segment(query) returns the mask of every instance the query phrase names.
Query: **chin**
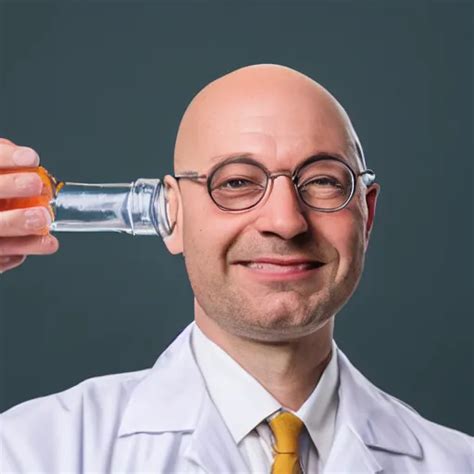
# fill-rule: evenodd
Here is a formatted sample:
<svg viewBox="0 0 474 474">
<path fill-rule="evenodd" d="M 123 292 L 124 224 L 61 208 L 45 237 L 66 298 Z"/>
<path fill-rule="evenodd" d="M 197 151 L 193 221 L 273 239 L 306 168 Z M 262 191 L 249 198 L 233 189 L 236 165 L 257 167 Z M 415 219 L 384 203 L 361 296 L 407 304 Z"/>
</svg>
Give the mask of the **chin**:
<svg viewBox="0 0 474 474">
<path fill-rule="evenodd" d="M 217 322 L 227 331 L 238 337 L 257 341 L 272 342 L 282 342 L 307 336 L 317 331 L 323 327 L 332 319 L 332 315 L 327 316 L 325 312 L 313 311 L 309 313 L 297 311 L 299 312 L 281 313 L 279 317 L 273 312 L 259 313 L 245 312 L 246 318 L 236 317 L 226 321 L 221 320 Z"/>
</svg>

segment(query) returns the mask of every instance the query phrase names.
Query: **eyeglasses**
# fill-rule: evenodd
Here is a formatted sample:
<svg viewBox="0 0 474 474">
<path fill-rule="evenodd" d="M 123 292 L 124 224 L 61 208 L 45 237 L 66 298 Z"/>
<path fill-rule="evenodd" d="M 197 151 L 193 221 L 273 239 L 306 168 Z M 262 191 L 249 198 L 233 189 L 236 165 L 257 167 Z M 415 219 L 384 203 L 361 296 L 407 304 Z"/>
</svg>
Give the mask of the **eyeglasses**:
<svg viewBox="0 0 474 474">
<path fill-rule="evenodd" d="M 243 211 L 251 209 L 264 199 L 270 192 L 274 179 L 280 176 L 286 176 L 291 179 L 300 198 L 306 205 L 312 209 L 323 212 L 334 212 L 342 209 L 347 206 L 355 193 L 357 178 L 362 177 L 363 182 L 367 187 L 375 182 L 375 174 L 371 169 L 366 169 L 356 174 L 350 166 L 339 158 L 328 156 L 310 158 L 299 165 L 292 173 L 285 171 L 272 173 L 260 163 L 248 157 L 238 157 L 227 160 L 214 166 L 207 175 L 200 175 L 195 171 L 188 171 L 175 175 L 175 179 L 188 179 L 198 182 L 206 179 L 208 192 L 214 203 L 221 209 L 227 211 Z"/>
</svg>

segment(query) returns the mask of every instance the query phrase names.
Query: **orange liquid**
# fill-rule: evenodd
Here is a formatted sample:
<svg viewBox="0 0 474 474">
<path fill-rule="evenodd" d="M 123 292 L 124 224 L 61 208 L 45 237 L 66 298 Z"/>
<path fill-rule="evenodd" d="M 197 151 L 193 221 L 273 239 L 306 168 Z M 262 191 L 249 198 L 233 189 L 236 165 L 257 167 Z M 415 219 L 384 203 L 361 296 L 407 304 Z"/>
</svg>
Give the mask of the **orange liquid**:
<svg viewBox="0 0 474 474">
<path fill-rule="evenodd" d="M 33 172 L 39 175 L 43 184 L 41 194 L 36 196 L 0 199 L 0 211 L 4 211 L 18 209 L 40 206 L 46 207 L 49 211 L 53 220 L 54 220 L 54 214 L 50 203 L 55 197 L 64 184 L 63 182 L 59 182 L 52 176 L 48 172 L 44 167 L 40 166 L 38 167 L 26 167 L 16 168 L 0 169 L 0 175 L 14 173 Z M 49 232 L 47 231 L 41 234 L 45 235 Z"/>
</svg>

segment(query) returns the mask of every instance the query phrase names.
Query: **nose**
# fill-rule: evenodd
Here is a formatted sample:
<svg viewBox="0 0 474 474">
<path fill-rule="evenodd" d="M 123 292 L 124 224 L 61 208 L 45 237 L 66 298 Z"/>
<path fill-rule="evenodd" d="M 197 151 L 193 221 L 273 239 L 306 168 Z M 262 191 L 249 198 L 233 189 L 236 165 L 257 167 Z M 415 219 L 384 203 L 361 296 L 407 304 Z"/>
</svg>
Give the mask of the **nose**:
<svg viewBox="0 0 474 474">
<path fill-rule="evenodd" d="M 303 213 L 300 201 L 292 181 L 288 176 L 277 176 L 269 186 L 271 186 L 270 192 L 262 206 L 256 209 L 258 216 L 255 222 L 257 230 L 262 233 L 272 233 L 277 235 L 284 239 L 288 240 L 308 230 L 308 223 Z"/>
</svg>

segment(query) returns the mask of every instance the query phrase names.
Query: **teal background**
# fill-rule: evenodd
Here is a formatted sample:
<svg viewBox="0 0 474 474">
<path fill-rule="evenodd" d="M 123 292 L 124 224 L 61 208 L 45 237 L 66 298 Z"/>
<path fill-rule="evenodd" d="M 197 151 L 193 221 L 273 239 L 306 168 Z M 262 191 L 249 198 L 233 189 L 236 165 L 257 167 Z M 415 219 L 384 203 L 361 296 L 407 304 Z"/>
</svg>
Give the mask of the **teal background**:
<svg viewBox="0 0 474 474">
<path fill-rule="evenodd" d="M 0 136 L 37 149 L 44 165 L 60 179 L 84 182 L 121 182 L 143 177 L 159 177 L 172 171 L 173 146 L 179 119 L 189 101 L 206 83 L 240 66 L 263 62 L 283 63 L 311 76 L 328 88 L 347 109 L 362 141 L 369 166 L 375 170 L 382 189 L 364 274 L 357 292 L 336 318 L 336 341 L 354 363 L 376 385 L 408 403 L 430 420 L 474 434 L 473 392 L 472 181 L 472 7 L 470 2 L 426 1 L 361 1 L 147 2 L 0 2 Z M 158 237 L 135 238 L 117 234 L 57 234 L 62 246 L 54 256 L 30 256 L 24 266 L 0 276 L 0 412 L 22 401 L 65 389 L 88 377 L 149 367 L 180 330 L 193 318 L 192 294 L 182 258 L 169 255 Z"/>
</svg>

